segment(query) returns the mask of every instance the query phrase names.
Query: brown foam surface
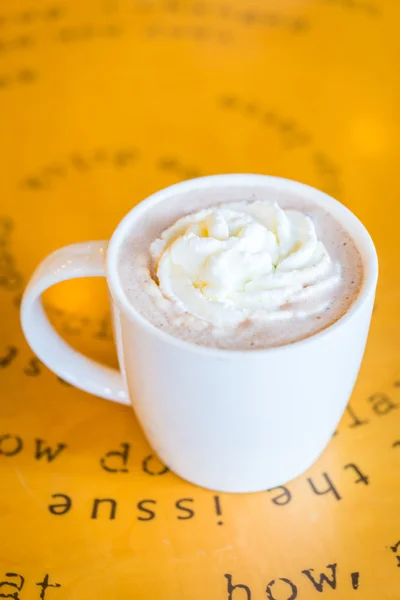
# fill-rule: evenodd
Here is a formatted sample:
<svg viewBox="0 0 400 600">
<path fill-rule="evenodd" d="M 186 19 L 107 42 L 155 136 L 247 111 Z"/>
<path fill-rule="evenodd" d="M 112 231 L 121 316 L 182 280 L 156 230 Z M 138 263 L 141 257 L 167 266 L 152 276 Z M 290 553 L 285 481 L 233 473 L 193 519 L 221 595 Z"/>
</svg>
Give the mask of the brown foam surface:
<svg viewBox="0 0 400 600">
<path fill-rule="evenodd" d="M 351 237 L 335 219 L 323 209 L 311 203 L 305 197 L 270 189 L 261 190 L 225 188 L 217 192 L 211 189 L 176 196 L 145 214 L 133 225 L 130 233 L 124 241 L 119 254 L 119 274 L 127 297 L 132 304 L 145 318 L 168 334 L 199 345 L 224 349 L 253 350 L 284 345 L 306 338 L 328 327 L 344 315 L 357 296 L 362 283 L 363 269 L 360 255 Z M 149 255 L 149 244 L 180 217 L 217 204 L 233 202 L 263 200 L 278 202 L 282 208 L 294 209 L 307 214 L 313 219 L 318 239 L 323 242 L 332 260 L 341 264 L 341 281 L 323 299 L 329 303 L 324 311 L 301 318 L 272 322 L 248 319 L 236 327 L 217 327 L 183 311 L 175 303 L 164 297 L 155 282 L 154 268 Z M 316 301 L 307 301 L 307 308 L 311 310 Z"/>
</svg>

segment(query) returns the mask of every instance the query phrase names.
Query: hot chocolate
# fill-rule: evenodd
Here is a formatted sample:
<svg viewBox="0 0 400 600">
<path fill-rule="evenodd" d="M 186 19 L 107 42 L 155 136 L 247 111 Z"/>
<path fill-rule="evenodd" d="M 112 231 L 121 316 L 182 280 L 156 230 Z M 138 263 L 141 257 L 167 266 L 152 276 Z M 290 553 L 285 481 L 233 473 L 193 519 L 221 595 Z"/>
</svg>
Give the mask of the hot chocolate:
<svg viewBox="0 0 400 600">
<path fill-rule="evenodd" d="M 253 189 L 235 188 L 200 190 L 174 196 L 146 213 L 135 222 L 121 247 L 119 258 L 119 274 L 126 296 L 135 309 L 154 325 L 170 335 L 198 345 L 231 350 L 254 350 L 290 344 L 313 335 L 331 325 L 345 314 L 359 294 L 363 277 L 361 257 L 350 235 L 329 213 L 303 196 L 291 194 L 271 188 Z"/>
</svg>

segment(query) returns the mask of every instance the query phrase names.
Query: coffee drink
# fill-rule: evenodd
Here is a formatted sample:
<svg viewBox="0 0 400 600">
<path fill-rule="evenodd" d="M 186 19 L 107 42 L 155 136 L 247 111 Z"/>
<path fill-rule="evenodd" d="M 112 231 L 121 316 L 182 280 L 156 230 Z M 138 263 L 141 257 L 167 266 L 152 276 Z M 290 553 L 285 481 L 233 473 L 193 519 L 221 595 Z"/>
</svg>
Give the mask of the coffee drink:
<svg viewBox="0 0 400 600">
<path fill-rule="evenodd" d="M 230 350 L 254 350 L 287 345 L 311 336 L 332 325 L 346 313 L 359 294 L 363 279 L 363 268 L 360 254 L 348 232 L 326 211 L 303 196 L 279 190 L 272 188 L 244 188 L 232 187 L 177 193 L 145 213 L 136 220 L 120 248 L 118 270 L 125 295 L 136 311 L 158 328 L 175 337 L 197 345 Z"/>
</svg>

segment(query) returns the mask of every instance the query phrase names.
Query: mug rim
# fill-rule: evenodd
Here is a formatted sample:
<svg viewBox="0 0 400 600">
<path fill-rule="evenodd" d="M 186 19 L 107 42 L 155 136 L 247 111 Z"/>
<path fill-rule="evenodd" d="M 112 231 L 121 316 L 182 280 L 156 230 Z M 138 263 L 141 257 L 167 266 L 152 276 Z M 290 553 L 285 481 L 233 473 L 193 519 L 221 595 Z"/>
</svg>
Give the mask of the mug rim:
<svg viewBox="0 0 400 600">
<path fill-rule="evenodd" d="M 112 298 L 123 314 L 143 327 L 151 334 L 157 336 L 162 341 L 186 350 L 220 358 L 247 357 L 280 352 L 313 343 L 341 328 L 361 310 L 371 293 L 374 293 L 378 276 L 378 260 L 376 250 L 370 234 L 355 214 L 342 203 L 325 193 L 309 185 L 281 177 L 259 174 L 219 174 L 190 179 L 164 188 L 152 194 L 133 207 L 118 224 L 112 235 L 107 248 L 105 265 L 107 282 Z M 363 267 L 363 281 L 358 295 L 347 311 L 337 320 L 320 331 L 302 339 L 274 347 L 247 349 L 226 349 L 204 346 L 174 336 L 160 329 L 140 313 L 129 301 L 123 289 L 117 266 L 119 250 L 133 222 L 153 206 L 167 200 L 176 193 L 184 193 L 196 190 L 218 188 L 227 186 L 272 188 L 296 193 L 327 210 L 343 227 L 351 235 L 357 248 L 361 255 Z"/>
</svg>

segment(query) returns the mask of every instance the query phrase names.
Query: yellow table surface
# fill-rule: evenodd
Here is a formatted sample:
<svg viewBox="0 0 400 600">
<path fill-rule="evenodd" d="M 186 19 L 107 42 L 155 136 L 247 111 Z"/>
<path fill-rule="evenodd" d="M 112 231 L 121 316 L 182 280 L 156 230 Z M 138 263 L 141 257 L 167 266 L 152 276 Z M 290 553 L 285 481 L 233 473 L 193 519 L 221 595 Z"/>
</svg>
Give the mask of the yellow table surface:
<svg viewBox="0 0 400 600">
<path fill-rule="evenodd" d="M 399 321 L 400 281 L 399 255 L 400 83 L 400 4 L 395 0 L 124 0 L 12 0 L 2 0 L 0 14 L 0 205 L 0 332 L 0 598 L 62 600 L 157 599 L 230 600 L 311 600 L 319 598 L 386 600 L 400 598 L 400 418 Z M 17 310 L 22 289 L 38 262 L 57 247 L 77 241 L 108 238 L 123 215 L 136 203 L 162 187 L 198 175 L 224 172 L 257 172 L 283 176 L 309 183 L 339 198 L 359 216 L 372 234 L 380 258 L 380 278 L 371 332 L 359 379 L 336 435 L 316 465 L 285 488 L 252 495 L 215 494 L 186 483 L 163 467 L 145 440 L 131 410 L 91 396 L 61 382 L 36 359 L 22 337 Z M 108 364 L 117 364 L 109 324 L 105 281 L 84 281 L 60 285 L 47 293 L 45 301 L 53 322 L 74 347 Z"/>
</svg>

